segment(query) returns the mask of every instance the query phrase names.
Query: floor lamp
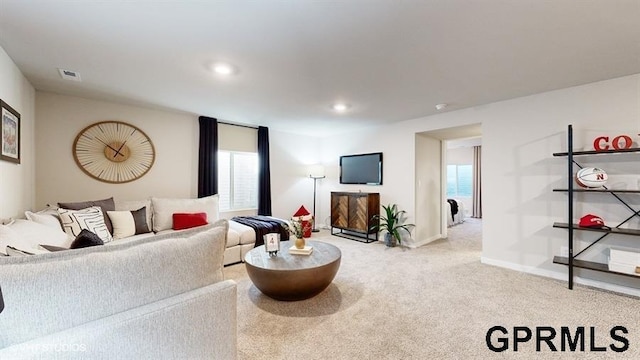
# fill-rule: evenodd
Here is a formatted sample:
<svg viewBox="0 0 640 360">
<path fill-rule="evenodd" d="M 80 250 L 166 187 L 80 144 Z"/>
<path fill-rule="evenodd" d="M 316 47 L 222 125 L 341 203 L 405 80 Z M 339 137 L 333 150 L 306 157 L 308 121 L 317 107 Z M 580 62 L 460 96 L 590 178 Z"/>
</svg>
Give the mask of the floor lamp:
<svg viewBox="0 0 640 360">
<path fill-rule="evenodd" d="M 313 210 L 313 225 L 312 232 L 319 232 L 319 229 L 316 228 L 316 199 L 317 181 L 320 179 L 325 178 L 324 171 L 324 167 L 321 165 L 314 165 L 309 167 L 309 171 L 310 175 L 308 176 L 314 180 L 314 187 Z"/>
</svg>

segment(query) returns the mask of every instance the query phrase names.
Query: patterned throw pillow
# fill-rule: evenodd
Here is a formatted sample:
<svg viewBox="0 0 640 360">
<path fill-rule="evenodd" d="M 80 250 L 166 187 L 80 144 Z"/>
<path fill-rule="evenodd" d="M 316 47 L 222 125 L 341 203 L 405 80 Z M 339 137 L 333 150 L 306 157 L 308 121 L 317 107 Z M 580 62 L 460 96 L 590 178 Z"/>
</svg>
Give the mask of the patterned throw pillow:
<svg viewBox="0 0 640 360">
<path fill-rule="evenodd" d="M 88 230 L 100 237 L 105 244 L 113 240 L 111 234 L 107 228 L 101 208 L 97 206 L 93 206 L 82 210 L 75 210 L 60 208 L 58 210 L 62 226 L 65 232 L 74 238 L 78 236 L 83 229 Z"/>
<path fill-rule="evenodd" d="M 107 211 L 115 211 L 115 203 L 113 197 L 110 198 L 99 200 L 94 200 L 79 202 L 59 202 L 58 204 L 59 208 L 69 209 L 74 210 L 80 210 L 95 206 L 100 207 L 102 211 L 105 223 L 108 229 L 110 234 L 112 234 L 113 230 L 111 222 L 107 215 Z"/>
</svg>

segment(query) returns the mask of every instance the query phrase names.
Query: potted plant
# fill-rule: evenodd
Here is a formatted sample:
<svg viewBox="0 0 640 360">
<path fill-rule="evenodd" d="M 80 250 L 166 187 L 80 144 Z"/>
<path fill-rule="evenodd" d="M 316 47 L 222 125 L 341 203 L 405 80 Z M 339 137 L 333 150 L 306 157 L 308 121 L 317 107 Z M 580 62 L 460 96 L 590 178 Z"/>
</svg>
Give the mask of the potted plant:
<svg viewBox="0 0 640 360">
<path fill-rule="evenodd" d="M 396 204 L 390 204 L 386 206 L 382 206 L 384 210 L 384 216 L 377 215 L 373 218 L 380 220 L 379 224 L 374 226 L 373 229 L 377 231 L 385 231 L 385 244 L 389 247 L 394 247 L 397 243 L 401 245 L 402 238 L 401 237 L 400 230 L 404 230 L 411 236 L 409 228 L 415 224 L 402 224 L 403 219 L 403 215 L 406 211 L 398 209 Z"/>
<path fill-rule="evenodd" d="M 291 222 L 290 233 L 296 237 L 294 244 L 298 249 L 303 249 L 305 246 L 304 233 L 304 229 L 301 221 L 297 220 L 291 219 Z"/>
</svg>

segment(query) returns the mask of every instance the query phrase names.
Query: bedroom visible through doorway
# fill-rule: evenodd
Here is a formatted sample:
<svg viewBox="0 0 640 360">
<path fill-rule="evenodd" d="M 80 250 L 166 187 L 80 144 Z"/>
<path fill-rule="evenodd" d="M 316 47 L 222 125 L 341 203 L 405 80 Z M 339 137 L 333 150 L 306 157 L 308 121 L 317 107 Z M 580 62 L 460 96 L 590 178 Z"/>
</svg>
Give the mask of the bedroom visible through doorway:
<svg viewBox="0 0 640 360">
<path fill-rule="evenodd" d="M 436 130 L 417 134 L 420 142 L 439 142 L 441 151 L 439 170 L 440 176 L 440 210 L 437 215 L 440 220 L 440 237 L 452 241 L 475 238 L 481 248 L 482 228 L 482 212 L 481 155 L 482 141 L 480 124 L 474 124 L 460 127 Z M 416 147 L 416 159 L 423 161 L 434 162 L 434 157 L 420 156 L 420 151 L 424 150 L 424 146 Z M 437 200 L 437 193 L 423 194 L 418 186 L 416 194 L 420 195 L 417 200 L 424 197 L 429 201 Z M 435 212 L 427 213 L 419 213 L 420 204 L 416 203 L 416 214 L 433 217 Z M 418 177 L 420 173 L 416 171 L 416 183 L 419 185 L 422 179 Z M 417 162 L 417 169 L 424 167 Z"/>
</svg>

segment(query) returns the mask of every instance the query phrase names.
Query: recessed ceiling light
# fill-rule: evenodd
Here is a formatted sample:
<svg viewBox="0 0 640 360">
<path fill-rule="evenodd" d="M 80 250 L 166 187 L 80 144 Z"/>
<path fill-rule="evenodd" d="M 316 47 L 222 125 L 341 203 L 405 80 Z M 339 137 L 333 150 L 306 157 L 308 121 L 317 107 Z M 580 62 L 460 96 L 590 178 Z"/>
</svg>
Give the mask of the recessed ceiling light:
<svg viewBox="0 0 640 360">
<path fill-rule="evenodd" d="M 350 107 L 346 104 L 342 103 L 335 103 L 332 107 L 333 110 L 337 112 L 344 112 L 348 110 L 349 108 Z"/>
<path fill-rule="evenodd" d="M 449 104 L 444 103 L 440 103 L 435 106 L 436 110 L 440 111 L 441 110 L 445 109 L 448 105 Z"/>
<path fill-rule="evenodd" d="M 229 75 L 235 72 L 234 68 L 231 65 L 224 63 L 217 63 L 213 65 L 213 71 L 218 74 L 225 75 Z"/>
</svg>

